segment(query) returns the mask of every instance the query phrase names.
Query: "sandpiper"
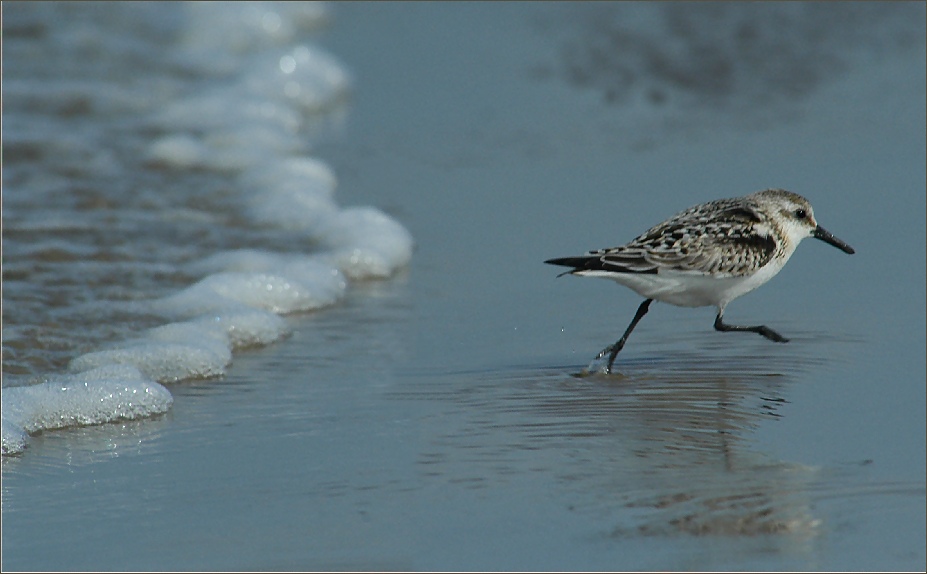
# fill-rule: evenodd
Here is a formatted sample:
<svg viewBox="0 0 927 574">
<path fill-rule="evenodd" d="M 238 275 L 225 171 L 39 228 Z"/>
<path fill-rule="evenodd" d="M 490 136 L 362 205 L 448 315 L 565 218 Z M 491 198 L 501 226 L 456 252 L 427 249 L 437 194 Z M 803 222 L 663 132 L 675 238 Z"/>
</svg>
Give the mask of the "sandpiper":
<svg viewBox="0 0 927 574">
<path fill-rule="evenodd" d="M 719 309 L 713 326 L 717 331 L 744 331 L 755 332 L 775 342 L 788 342 L 786 338 L 765 325 L 749 326 L 730 325 L 723 322 L 723 313 L 728 303 L 767 282 L 783 268 L 802 239 L 813 236 L 851 254 L 856 253 L 852 248 L 817 224 L 810 203 L 800 195 L 782 189 L 770 189 L 741 197 L 716 200 L 694 206 L 655 226 L 625 245 L 592 251 L 580 256 L 551 259 L 544 263 L 574 268 L 562 274 L 609 278 L 632 289 L 645 298 L 621 338 L 600 352 L 596 359 L 609 358 L 604 372 L 609 373 L 617 355 L 625 345 L 627 338 L 655 300 L 686 307 L 714 306 Z"/>
</svg>

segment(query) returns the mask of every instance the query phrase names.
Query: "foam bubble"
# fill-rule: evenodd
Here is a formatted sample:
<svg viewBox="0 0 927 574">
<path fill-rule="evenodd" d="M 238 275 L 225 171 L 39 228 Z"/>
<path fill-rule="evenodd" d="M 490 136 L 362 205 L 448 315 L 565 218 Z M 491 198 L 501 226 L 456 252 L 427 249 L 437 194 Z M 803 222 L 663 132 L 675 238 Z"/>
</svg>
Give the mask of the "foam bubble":
<svg viewBox="0 0 927 574">
<path fill-rule="evenodd" d="M 255 167 L 243 176 L 242 180 L 245 185 L 256 190 L 267 188 L 276 188 L 289 191 L 304 191 L 308 189 L 314 194 L 331 198 L 337 183 L 337 178 L 332 170 L 325 162 L 313 157 L 293 157 L 275 159 Z"/>
<path fill-rule="evenodd" d="M 177 294 L 160 300 L 154 305 L 166 311 L 189 316 L 225 310 L 241 310 L 245 308 L 256 308 L 279 314 L 313 310 L 333 304 L 344 295 L 345 287 L 343 278 L 331 272 L 331 268 L 306 262 L 304 268 L 316 267 L 322 271 L 318 274 L 308 270 L 299 278 L 267 272 L 222 272 L 211 275 Z"/>
<path fill-rule="evenodd" d="M 352 80 L 345 67 L 333 56 L 320 47 L 302 44 L 281 55 L 267 55 L 269 59 L 256 62 L 250 68 L 246 84 L 251 91 L 264 94 L 274 99 L 284 99 L 306 113 L 319 113 L 344 98 L 351 88 Z"/>
<path fill-rule="evenodd" d="M 222 330 L 225 334 L 233 349 L 266 345 L 278 340 L 289 332 L 288 328 L 284 320 L 272 313 L 259 310 L 247 310 L 249 311 L 233 312 L 201 317 L 196 321 Z"/>
<path fill-rule="evenodd" d="M 2 439 L 0 439 L 0 449 L 3 455 L 8 455 L 22 452 L 25 448 L 27 440 L 27 433 L 21 425 L 8 420 L 6 413 L 8 408 L 7 403 L 7 399 L 3 398 L 3 408 L 2 425 L 0 425 L 0 433 L 2 433 Z M 10 400 L 18 400 L 14 393 Z M 6 395 L 7 391 L 5 389 L 3 395 Z"/>
<path fill-rule="evenodd" d="M 84 354 L 72 360 L 68 368 L 73 372 L 78 372 L 110 365 L 130 365 L 149 378 L 164 383 L 193 379 L 211 378 L 223 375 L 232 358 L 231 349 L 267 344 L 278 339 L 289 331 L 282 319 L 272 313 L 255 309 L 246 308 L 238 311 L 227 310 L 221 313 L 203 316 L 191 321 L 170 323 L 149 330 L 140 339 L 109 349 Z"/>
<path fill-rule="evenodd" d="M 199 321 L 170 323 L 150 329 L 146 334 L 145 340 L 183 344 L 193 347 L 201 348 L 218 357 L 228 357 L 227 361 L 231 361 L 230 350 L 231 344 L 226 330 L 216 323 Z"/>
<path fill-rule="evenodd" d="M 243 116 L 240 121 L 223 129 L 214 131 L 204 138 L 204 142 L 212 149 L 209 166 L 222 170 L 240 171 L 267 161 L 270 157 L 298 153 L 304 145 L 302 138 L 295 132 L 277 126 L 265 119 L 252 119 Z M 234 115 L 240 115 L 243 111 L 235 110 Z"/>
<path fill-rule="evenodd" d="M 153 142 L 147 153 L 151 161 L 174 167 L 199 167 L 228 172 L 237 172 L 272 161 L 274 157 L 290 155 L 303 150 L 305 143 L 299 132 L 305 122 L 298 111 L 284 102 L 275 102 L 264 95 L 249 93 L 241 84 L 233 84 L 219 89 L 208 90 L 190 97 L 169 103 L 154 121 L 158 128 L 176 132 Z M 189 132 L 197 132 L 198 136 L 191 136 Z"/>
<path fill-rule="evenodd" d="M 217 353 L 214 346 L 152 341 L 132 343 L 118 348 L 88 353 L 77 357 L 70 362 L 69 369 L 74 372 L 101 367 L 111 364 L 132 365 L 147 376 L 160 382 L 175 382 L 188 379 L 216 377 L 225 374 L 225 368 L 231 361 L 231 355 L 229 351 Z"/>
<path fill-rule="evenodd" d="M 298 255 L 273 253 L 249 249 L 243 249 L 218 253 L 190 266 L 192 269 L 210 272 L 232 271 L 243 272 L 269 273 L 290 278 L 315 292 L 323 299 L 332 303 L 342 296 L 347 286 L 347 280 L 340 270 L 331 264 L 330 258 L 324 255 Z"/>
<path fill-rule="evenodd" d="M 231 362 L 231 345 L 227 331 L 219 325 L 205 322 L 172 323 L 151 329 L 141 338 L 115 348 L 85 354 L 73 359 L 69 365 L 70 371 L 79 372 L 111 364 L 132 365 L 147 377 L 162 382 L 174 382 L 187 379 L 216 377 L 225 373 L 225 369 Z"/>
<path fill-rule="evenodd" d="M 249 168 L 242 176 L 242 183 L 249 191 L 248 212 L 256 222 L 266 225 L 295 230 L 310 230 L 318 227 L 321 220 L 335 214 L 339 209 L 332 197 L 337 181 L 331 169 L 322 161 L 309 157 L 290 157 Z"/>
<path fill-rule="evenodd" d="M 148 151 L 148 159 L 151 163 L 175 169 L 186 169 L 203 166 L 206 162 L 208 152 L 199 140 L 185 134 L 174 134 L 161 138 L 153 143 Z"/>
<path fill-rule="evenodd" d="M 228 347 L 234 350 L 244 347 L 263 346 L 279 340 L 289 332 L 286 322 L 276 314 L 258 309 L 244 307 L 233 309 L 225 309 L 219 312 L 201 315 L 190 321 L 167 324 L 150 330 L 146 337 L 152 340 L 174 342 L 193 341 L 201 345 L 212 348 L 217 356 L 223 354 Z"/>
<path fill-rule="evenodd" d="M 347 208 L 323 223 L 318 231 L 318 235 L 322 242 L 332 249 L 332 259 L 341 271 L 351 279 L 368 279 L 388 277 L 407 264 L 411 258 L 413 247 L 412 237 L 403 226 L 378 209 L 370 207 Z"/>
<path fill-rule="evenodd" d="M 30 386 L 4 388 L 0 400 L 2 404 L 2 454 L 11 454 L 22 451 L 25 447 L 28 433 L 71 426 L 88 425 L 141 418 L 165 412 L 171 407 L 173 399 L 169 391 L 161 385 L 147 379 L 135 368 L 123 365 L 111 365 L 74 375 L 56 375 L 44 383 Z"/>
</svg>

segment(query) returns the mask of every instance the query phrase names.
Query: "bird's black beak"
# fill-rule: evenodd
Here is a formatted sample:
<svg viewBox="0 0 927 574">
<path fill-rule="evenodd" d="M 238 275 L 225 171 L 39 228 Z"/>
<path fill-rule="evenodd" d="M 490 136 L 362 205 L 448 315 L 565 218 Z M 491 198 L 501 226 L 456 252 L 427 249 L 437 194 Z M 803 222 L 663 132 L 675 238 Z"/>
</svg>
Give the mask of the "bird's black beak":
<svg viewBox="0 0 927 574">
<path fill-rule="evenodd" d="M 849 254 L 854 254 L 855 250 L 846 243 L 833 235 L 820 226 L 819 225 L 812 231 L 812 236 L 825 242 Z"/>
</svg>

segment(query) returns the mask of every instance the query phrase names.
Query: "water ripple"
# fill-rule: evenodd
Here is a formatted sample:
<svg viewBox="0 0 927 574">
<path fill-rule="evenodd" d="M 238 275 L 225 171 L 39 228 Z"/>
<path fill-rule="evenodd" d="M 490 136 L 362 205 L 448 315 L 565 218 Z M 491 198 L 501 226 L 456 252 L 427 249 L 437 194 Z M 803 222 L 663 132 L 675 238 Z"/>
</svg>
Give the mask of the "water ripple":
<svg viewBox="0 0 927 574">
<path fill-rule="evenodd" d="M 462 373 L 418 373 L 414 378 L 422 383 L 396 393 L 396 399 L 436 401 L 444 406 L 434 427 L 443 431 L 432 437 L 418 461 L 425 476 L 470 489 L 487 488 L 537 473 L 549 475 L 573 493 L 576 510 L 607 516 L 615 525 L 612 536 L 684 533 L 695 535 L 751 535 L 777 533 L 814 536 L 822 521 L 812 513 L 809 492 L 818 470 L 773 459 L 755 450 L 753 435 L 762 424 L 781 419 L 780 408 L 788 403 L 787 389 L 795 371 L 812 370 L 819 361 L 810 357 L 783 356 L 776 358 L 689 352 L 622 362 L 623 375 L 581 375 L 574 366 L 491 370 Z"/>
</svg>

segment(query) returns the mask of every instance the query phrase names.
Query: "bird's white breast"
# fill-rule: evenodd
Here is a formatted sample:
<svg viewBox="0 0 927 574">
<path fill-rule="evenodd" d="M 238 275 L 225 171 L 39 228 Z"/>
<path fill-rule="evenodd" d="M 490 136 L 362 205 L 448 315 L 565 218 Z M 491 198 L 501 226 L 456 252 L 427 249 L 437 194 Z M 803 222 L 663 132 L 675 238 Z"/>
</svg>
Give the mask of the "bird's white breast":
<svg viewBox="0 0 927 574">
<path fill-rule="evenodd" d="M 580 271 L 575 274 L 585 276 L 609 278 L 633 290 L 644 297 L 679 306 L 688 307 L 713 306 L 722 308 L 734 299 L 743 295 L 766 283 L 783 268 L 784 262 L 778 258 L 772 258 L 769 263 L 750 275 L 737 276 L 723 275 L 712 275 L 698 272 L 661 269 L 656 274 L 638 273 L 620 273 L 601 271 Z"/>
</svg>

